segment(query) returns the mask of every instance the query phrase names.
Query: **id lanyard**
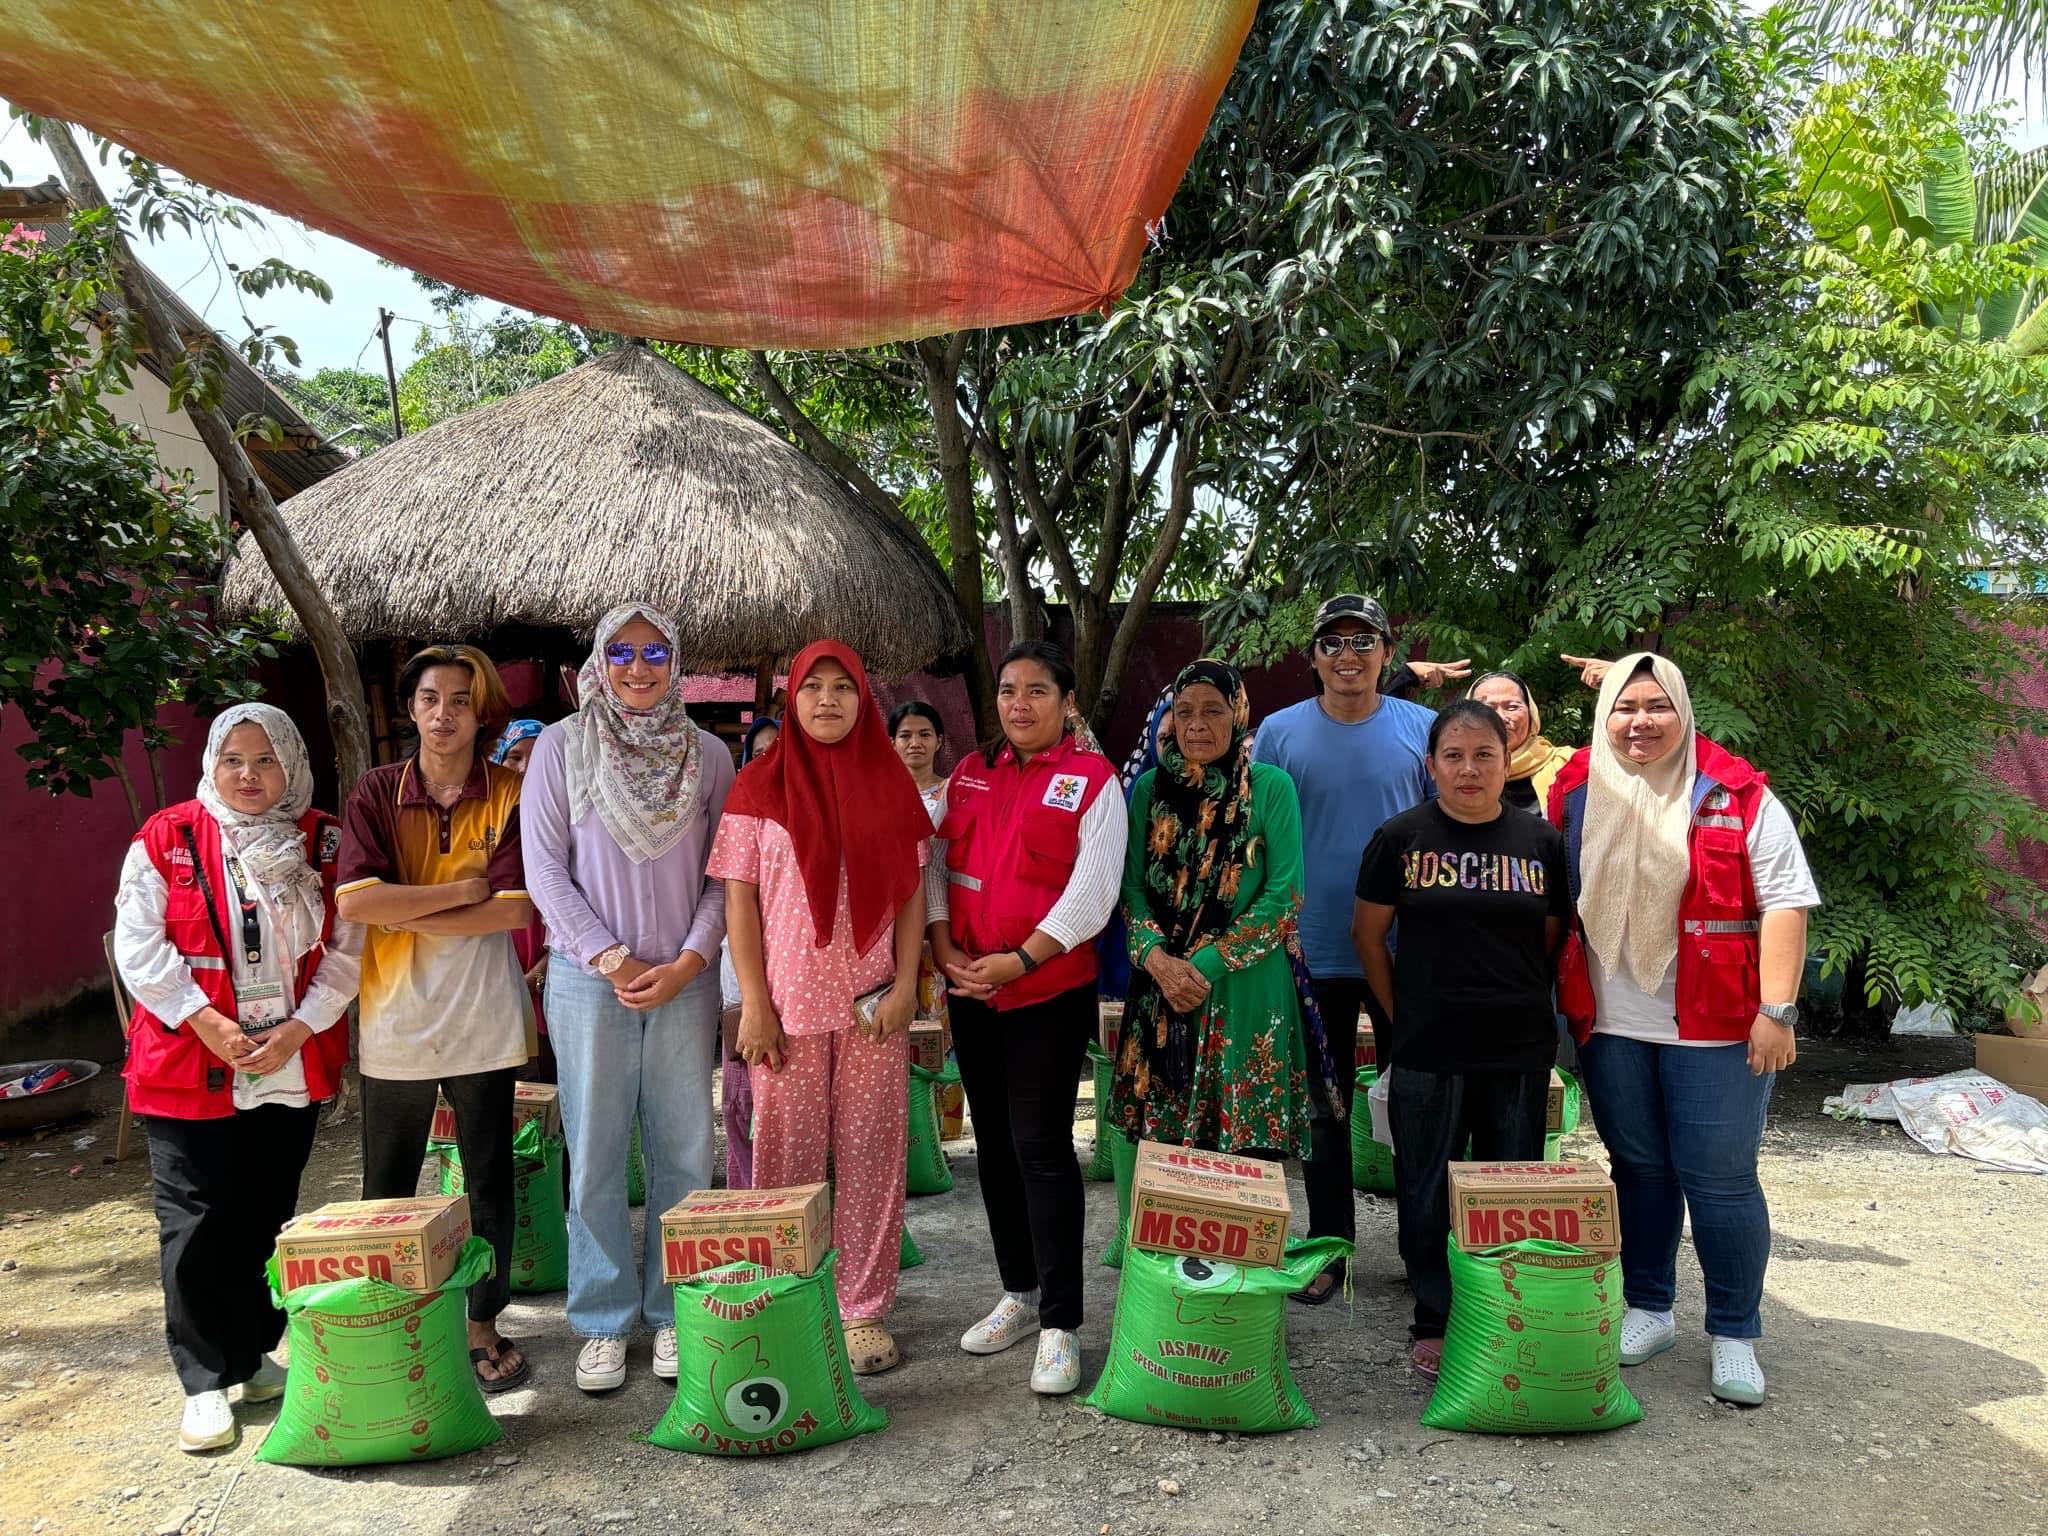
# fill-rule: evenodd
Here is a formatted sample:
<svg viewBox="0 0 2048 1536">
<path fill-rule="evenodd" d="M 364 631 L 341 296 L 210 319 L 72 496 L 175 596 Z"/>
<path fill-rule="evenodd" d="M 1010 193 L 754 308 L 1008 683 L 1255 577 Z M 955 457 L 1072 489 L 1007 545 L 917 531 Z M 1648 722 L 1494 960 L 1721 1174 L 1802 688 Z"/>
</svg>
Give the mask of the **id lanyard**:
<svg viewBox="0 0 2048 1536">
<path fill-rule="evenodd" d="M 236 897 L 241 919 L 241 933 L 245 960 L 252 967 L 260 965 L 262 960 L 262 930 L 257 900 L 244 884 L 238 860 L 230 854 L 224 860 Z"/>
<path fill-rule="evenodd" d="M 262 1035 L 282 1021 L 289 1010 L 283 982 L 251 980 L 236 984 L 239 1019 L 245 1035 Z M 263 938 L 261 918 L 256 898 L 245 884 L 238 860 L 229 854 L 224 860 L 240 913 L 243 956 L 252 970 L 261 966 L 263 958 Z"/>
</svg>

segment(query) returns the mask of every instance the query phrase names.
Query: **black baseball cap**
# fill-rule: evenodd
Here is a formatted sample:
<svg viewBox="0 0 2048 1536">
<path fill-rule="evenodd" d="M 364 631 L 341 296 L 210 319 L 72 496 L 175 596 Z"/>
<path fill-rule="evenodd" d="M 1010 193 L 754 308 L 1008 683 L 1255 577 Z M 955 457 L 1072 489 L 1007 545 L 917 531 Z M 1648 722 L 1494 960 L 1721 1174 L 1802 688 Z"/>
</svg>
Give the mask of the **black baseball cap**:
<svg viewBox="0 0 2048 1536">
<path fill-rule="evenodd" d="M 1354 593 L 1345 593 L 1328 598 L 1316 611 L 1311 638 L 1318 638 L 1336 622 L 1346 619 L 1356 619 L 1385 637 L 1391 635 L 1391 628 L 1383 607 L 1374 598 Z"/>
</svg>

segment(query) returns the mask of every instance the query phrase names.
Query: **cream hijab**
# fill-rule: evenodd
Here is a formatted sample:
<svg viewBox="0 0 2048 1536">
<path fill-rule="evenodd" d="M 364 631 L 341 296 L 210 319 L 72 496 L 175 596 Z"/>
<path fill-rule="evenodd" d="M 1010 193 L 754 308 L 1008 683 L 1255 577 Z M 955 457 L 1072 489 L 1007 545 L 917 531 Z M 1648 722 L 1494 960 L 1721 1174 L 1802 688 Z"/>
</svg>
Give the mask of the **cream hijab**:
<svg viewBox="0 0 2048 1536">
<path fill-rule="evenodd" d="M 218 824 L 225 849 L 238 861 L 291 956 L 301 958 L 319 941 L 325 924 L 325 899 L 321 879 L 310 863 L 299 823 L 310 807 L 314 787 L 308 754 L 295 724 L 280 710 L 267 704 L 251 702 L 234 705 L 213 720 L 202 759 L 197 798 Z M 237 725 L 252 722 L 264 731 L 286 776 L 286 786 L 278 802 L 260 815 L 249 815 L 230 808 L 214 786 L 214 772 L 228 735 Z"/>
<path fill-rule="evenodd" d="M 1579 912 L 1590 947 L 1608 976 L 1628 974 L 1643 991 L 1655 994 L 1677 956 L 1679 907 L 1690 869 L 1688 840 L 1697 755 L 1692 706 L 1683 673 L 1668 659 L 1648 653 L 1631 653 L 1615 663 L 1602 682 L 1595 713 L 1581 857 Z M 1644 663 L 1677 711 L 1678 745 L 1652 764 L 1636 765 L 1612 745 L 1605 727 L 1619 697 Z"/>
</svg>

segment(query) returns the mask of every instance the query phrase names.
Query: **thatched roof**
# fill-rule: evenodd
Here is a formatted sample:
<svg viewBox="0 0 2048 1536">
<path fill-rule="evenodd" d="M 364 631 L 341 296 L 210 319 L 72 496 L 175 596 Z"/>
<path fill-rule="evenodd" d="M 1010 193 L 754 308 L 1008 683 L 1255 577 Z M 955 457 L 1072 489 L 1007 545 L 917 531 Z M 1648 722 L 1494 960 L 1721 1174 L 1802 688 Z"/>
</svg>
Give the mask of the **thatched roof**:
<svg viewBox="0 0 2048 1536">
<path fill-rule="evenodd" d="M 648 349 L 631 344 L 527 390 L 407 437 L 293 498 L 282 509 L 313 573 L 329 594 L 351 639 L 437 640 L 479 637 L 506 623 L 587 630 L 609 607 L 629 600 L 651 601 L 679 616 L 682 665 L 695 672 L 749 667 L 828 635 L 853 644 L 879 673 L 900 675 L 965 649 L 967 636 L 938 563 L 921 540 L 882 517 L 772 430 Z M 246 534 L 222 595 L 231 617 L 286 605 L 268 568 Z"/>
</svg>

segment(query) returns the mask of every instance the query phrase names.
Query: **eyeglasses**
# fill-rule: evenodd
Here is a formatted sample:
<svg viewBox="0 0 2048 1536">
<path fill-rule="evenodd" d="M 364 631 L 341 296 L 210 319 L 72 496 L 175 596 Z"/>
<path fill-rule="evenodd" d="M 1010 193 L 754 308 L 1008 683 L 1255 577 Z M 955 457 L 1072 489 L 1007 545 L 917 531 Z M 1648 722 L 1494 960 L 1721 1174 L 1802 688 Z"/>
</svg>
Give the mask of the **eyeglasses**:
<svg viewBox="0 0 2048 1536">
<path fill-rule="evenodd" d="M 659 667 L 668 663 L 671 657 L 671 646 L 665 641 L 651 641 L 637 647 L 638 656 L 649 666 Z M 604 654 L 607 662 L 615 666 L 625 666 L 631 664 L 637 649 L 631 642 L 614 641 L 605 645 Z"/>
<path fill-rule="evenodd" d="M 1369 655 L 1380 645 L 1380 636 L 1370 632 L 1360 632 L 1347 635 L 1330 635 L 1319 637 L 1315 643 L 1317 651 L 1324 657 L 1333 658 L 1342 655 L 1347 648 L 1359 655 Z"/>
</svg>

